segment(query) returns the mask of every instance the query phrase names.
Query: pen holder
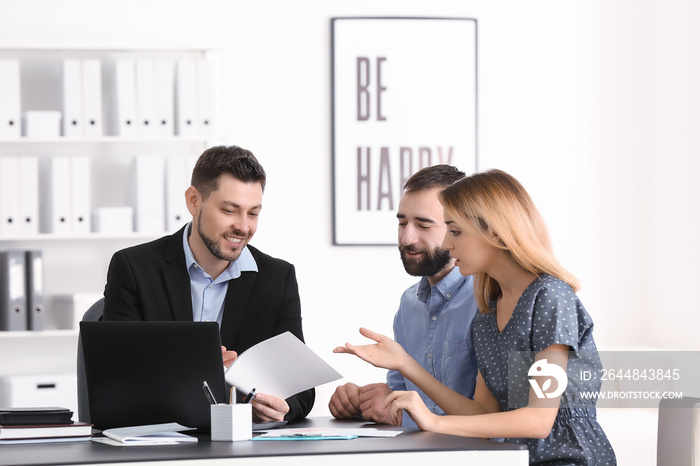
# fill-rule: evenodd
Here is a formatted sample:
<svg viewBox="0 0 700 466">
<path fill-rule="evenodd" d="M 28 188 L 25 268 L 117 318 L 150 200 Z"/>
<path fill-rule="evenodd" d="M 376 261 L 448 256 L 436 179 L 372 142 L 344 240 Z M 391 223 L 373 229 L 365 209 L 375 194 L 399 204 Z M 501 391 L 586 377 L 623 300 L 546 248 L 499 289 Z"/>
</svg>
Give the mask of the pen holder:
<svg viewBox="0 0 700 466">
<path fill-rule="evenodd" d="M 250 440 L 252 437 L 252 405 L 248 403 L 244 404 L 216 404 L 210 406 L 211 418 L 211 441 L 235 441 Z"/>
</svg>

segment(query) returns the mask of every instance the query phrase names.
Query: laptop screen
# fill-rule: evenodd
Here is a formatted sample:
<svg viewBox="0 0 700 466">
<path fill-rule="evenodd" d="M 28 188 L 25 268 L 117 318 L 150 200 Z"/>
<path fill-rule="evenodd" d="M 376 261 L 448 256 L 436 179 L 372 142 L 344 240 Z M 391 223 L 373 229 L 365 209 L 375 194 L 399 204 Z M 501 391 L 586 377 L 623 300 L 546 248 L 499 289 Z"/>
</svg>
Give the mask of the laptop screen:
<svg viewBox="0 0 700 466">
<path fill-rule="evenodd" d="M 80 326 L 91 421 L 97 429 L 175 422 L 204 431 L 210 430 L 210 405 L 202 389 L 204 380 L 208 383 L 217 401 L 225 401 L 225 383 L 218 324 L 214 322 L 83 322 Z"/>
</svg>

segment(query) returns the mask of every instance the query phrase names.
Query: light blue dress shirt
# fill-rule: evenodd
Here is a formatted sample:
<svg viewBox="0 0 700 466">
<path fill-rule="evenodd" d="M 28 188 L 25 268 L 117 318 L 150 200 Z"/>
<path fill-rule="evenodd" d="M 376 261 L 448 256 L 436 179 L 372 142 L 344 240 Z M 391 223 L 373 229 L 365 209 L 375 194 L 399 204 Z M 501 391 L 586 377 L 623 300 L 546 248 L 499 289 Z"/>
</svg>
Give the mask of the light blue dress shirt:
<svg viewBox="0 0 700 466">
<path fill-rule="evenodd" d="M 457 266 L 432 288 L 425 277 L 405 291 L 402 296 L 399 309 L 394 318 L 394 338 L 424 369 L 447 386 L 466 397 L 473 398 L 476 382 L 477 366 L 472 335 L 472 325 L 477 309 L 471 276 L 465 277 L 460 274 Z M 393 390 L 417 391 L 431 412 L 438 414 L 445 414 L 440 408 L 411 382 L 396 371 L 389 371 L 387 375 L 387 384 Z M 415 422 L 404 411 L 403 416 L 403 426 L 416 427 Z"/>
<path fill-rule="evenodd" d="M 258 271 L 257 265 L 247 246 L 243 248 L 238 259 L 232 261 L 224 272 L 222 272 L 215 280 L 196 263 L 187 239 L 192 226 L 191 221 L 183 235 L 183 245 L 188 273 L 189 272 L 193 314 L 193 321 L 217 321 L 220 327 L 222 321 L 225 297 L 227 292 L 229 280 L 235 279 L 241 276 L 242 271 Z"/>
</svg>

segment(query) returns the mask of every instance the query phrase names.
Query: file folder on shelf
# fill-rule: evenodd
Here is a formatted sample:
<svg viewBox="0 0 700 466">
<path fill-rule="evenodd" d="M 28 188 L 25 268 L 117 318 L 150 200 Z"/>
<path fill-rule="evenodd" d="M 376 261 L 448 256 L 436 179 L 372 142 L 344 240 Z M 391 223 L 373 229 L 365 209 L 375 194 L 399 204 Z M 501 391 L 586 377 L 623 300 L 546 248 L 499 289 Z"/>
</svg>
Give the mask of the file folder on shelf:
<svg viewBox="0 0 700 466">
<path fill-rule="evenodd" d="M 27 111 L 24 115 L 23 135 L 29 138 L 34 138 L 38 139 L 47 138 L 58 138 L 61 133 L 61 112 L 57 111 Z"/>
<path fill-rule="evenodd" d="M 19 161 L 18 157 L 11 157 L 5 156 L 0 158 L 0 233 L 4 236 L 16 236 L 20 233 L 19 210 L 19 201 L 18 197 L 19 191 Z"/>
<path fill-rule="evenodd" d="M 41 230 L 46 233 L 63 234 L 70 234 L 72 230 L 71 223 L 71 173 L 72 169 L 71 165 L 71 161 L 69 157 L 52 157 L 43 168 L 42 175 L 42 185 L 46 188 L 42 190 L 42 203 L 40 208 L 42 219 Z"/>
<path fill-rule="evenodd" d="M 157 134 L 157 130 L 154 124 L 155 110 L 155 100 L 154 95 L 155 91 L 154 80 L 154 70 L 153 61 L 149 60 L 136 60 L 136 102 L 138 119 L 137 122 L 137 136 L 152 137 Z"/>
<path fill-rule="evenodd" d="M 90 159 L 86 156 L 75 156 L 70 158 L 70 182 L 71 220 L 70 225 L 72 234 L 89 234 L 91 231 L 91 200 L 90 195 L 91 188 Z"/>
<path fill-rule="evenodd" d="M 130 206 L 122 206 L 118 207 L 98 207 L 92 210 L 92 231 L 96 233 L 102 233 L 114 235 L 120 235 L 129 234 L 134 231 L 133 225 L 134 219 L 134 209 Z"/>
<path fill-rule="evenodd" d="M 25 252 L 26 283 L 27 313 L 28 320 L 27 325 L 28 330 L 37 331 L 45 329 L 45 314 L 43 284 L 43 259 L 41 250 L 30 250 Z"/>
<path fill-rule="evenodd" d="M 88 137 L 99 137 L 103 136 L 104 120 L 103 114 L 102 91 L 102 81 L 101 64 L 100 60 L 94 59 L 90 59 L 82 61 L 82 88 L 83 92 L 82 96 L 83 112 L 83 136 Z"/>
<path fill-rule="evenodd" d="M 154 63 L 154 82 L 155 90 L 154 94 L 155 106 L 155 132 L 158 137 L 172 137 L 174 134 L 174 88 L 175 79 L 174 74 L 174 62 L 170 60 L 156 60 Z"/>
<path fill-rule="evenodd" d="M 136 118 L 137 120 L 136 99 L 136 77 L 135 64 L 134 60 L 124 59 L 116 61 L 116 104 L 117 134 L 122 137 L 135 137 L 137 133 Z"/>
<path fill-rule="evenodd" d="M 163 233 L 165 226 L 165 166 L 164 157 L 157 155 L 139 155 L 134 158 L 132 178 L 131 176 L 132 187 L 129 191 L 130 196 L 129 203 L 134 209 L 134 228 L 136 232 L 155 233 Z"/>
<path fill-rule="evenodd" d="M 214 67 L 212 62 L 204 60 L 197 61 L 197 92 L 198 114 L 198 128 L 200 136 L 210 137 L 214 135 L 215 115 L 215 90 Z"/>
<path fill-rule="evenodd" d="M 22 331 L 27 329 L 25 273 L 25 251 L 0 251 L 0 330 L 7 331 Z"/>
<path fill-rule="evenodd" d="M 13 59 L 0 59 L 0 139 L 11 139 L 21 137 L 21 102 L 20 65 L 19 60 Z"/>
<path fill-rule="evenodd" d="M 82 137 L 84 124 L 83 119 L 83 77 L 81 61 L 76 59 L 68 59 L 63 61 L 63 135 L 66 137 Z"/>
<path fill-rule="evenodd" d="M 19 206 L 18 212 L 19 232 L 22 235 L 36 235 L 39 231 L 39 162 L 37 157 L 27 156 L 19 157 L 19 172 L 18 176 L 19 188 L 18 196 Z"/>
<path fill-rule="evenodd" d="M 197 113 L 197 72 L 195 60 L 182 60 L 177 62 L 176 103 L 176 124 L 177 134 L 180 136 L 190 137 L 197 136 L 199 132 Z"/>
<path fill-rule="evenodd" d="M 188 157 L 174 156 L 166 158 L 165 196 L 166 218 L 166 225 L 167 231 L 174 232 L 178 230 L 186 222 L 189 217 L 189 213 L 185 201 L 185 192 L 190 185 L 189 181 L 191 172 L 188 168 Z"/>
</svg>

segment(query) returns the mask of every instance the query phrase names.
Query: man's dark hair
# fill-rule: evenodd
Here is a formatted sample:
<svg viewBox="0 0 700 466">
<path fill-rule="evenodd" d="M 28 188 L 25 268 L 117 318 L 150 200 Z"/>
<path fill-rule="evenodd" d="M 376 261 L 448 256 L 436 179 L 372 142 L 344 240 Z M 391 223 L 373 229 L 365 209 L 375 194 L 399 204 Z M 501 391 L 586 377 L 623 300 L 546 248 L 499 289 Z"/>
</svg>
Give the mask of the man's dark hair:
<svg viewBox="0 0 700 466">
<path fill-rule="evenodd" d="M 404 186 L 405 193 L 413 193 L 419 191 L 440 187 L 444 188 L 465 177 L 465 173 L 452 166 L 445 164 L 439 164 L 433 166 L 427 167 L 420 170 L 411 176 L 406 182 Z"/>
<path fill-rule="evenodd" d="M 197 189 L 205 200 L 214 191 L 218 190 L 218 182 L 221 175 L 228 174 L 245 183 L 260 183 L 264 192 L 266 181 L 266 173 L 252 152 L 237 146 L 215 146 L 204 151 L 199 158 L 193 170 L 191 181 L 191 185 Z"/>
</svg>

